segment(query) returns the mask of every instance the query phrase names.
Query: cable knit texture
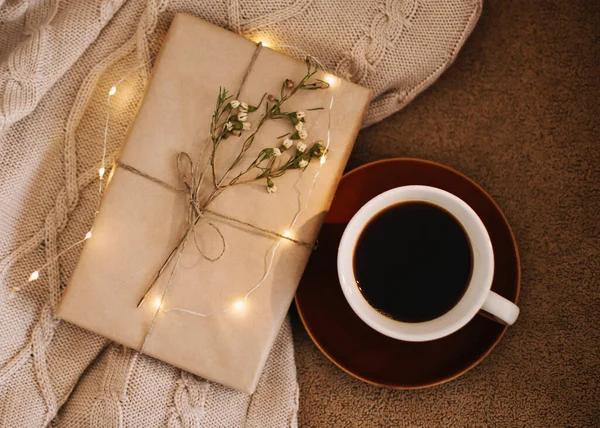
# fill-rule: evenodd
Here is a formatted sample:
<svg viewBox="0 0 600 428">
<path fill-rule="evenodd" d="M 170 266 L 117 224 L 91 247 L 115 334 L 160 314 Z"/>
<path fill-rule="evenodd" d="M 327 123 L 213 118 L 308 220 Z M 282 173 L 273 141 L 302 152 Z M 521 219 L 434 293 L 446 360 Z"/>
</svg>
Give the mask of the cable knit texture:
<svg viewBox="0 0 600 428">
<path fill-rule="evenodd" d="M 144 89 L 155 56 L 175 12 L 188 12 L 255 40 L 262 39 L 299 58 L 308 52 L 317 57 L 331 72 L 374 89 L 375 97 L 363 125 L 372 124 L 400 109 L 435 80 L 452 61 L 477 20 L 481 9 L 481 0 L 371 0 L 363 1 L 287 0 L 276 2 L 261 0 L 172 0 L 29 0 L 0 1 L 0 426 L 120 427 L 125 426 L 296 426 L 298 395 L 290 327 L 286 322 L 274 347 L 256 393 L 250 396 L 207 382 L 165 364 L 112 344 L 104 339 L 56 319 L 54 310 L 78 257 L 79 247 L 55 260 L 56 255 L 88 232 L 98 203 L 98 162 L 101 157 L 107 90 L 122 77 L 128 74 L 111 103 L 111 122 L 108 134 L 108 161 L 115 158 Z M 30 273 L 48 262 L 37 282 L 25 283 Z"/>
</svg>

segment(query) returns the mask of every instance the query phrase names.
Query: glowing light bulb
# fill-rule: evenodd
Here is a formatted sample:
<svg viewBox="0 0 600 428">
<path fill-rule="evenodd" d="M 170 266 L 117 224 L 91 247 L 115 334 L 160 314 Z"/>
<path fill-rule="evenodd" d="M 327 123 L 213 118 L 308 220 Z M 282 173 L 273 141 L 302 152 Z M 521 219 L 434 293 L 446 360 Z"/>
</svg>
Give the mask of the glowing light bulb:
<svg viewBox="0 0 600 428">
<path fill-rule="evenodd" d="M 115 86 L 114 86 L 110 89 L 109 94 L 111 96 L 115 94 L 117 90 Z"/>
<path fill-rule="evenodd" d="M 91 230 L 87 232 L 84 238 L 86 240 L 91 238 L 92 236 L 92 232 Z"/>
<path fill-rule="evenodd" d="M 336 84 L 338 79 L 334 75 L 328 74 L 323 79 L 332 87 Z"/>
<path fill-rule="evenodd" d="M 243 309 L 245 305 L 245 301 L 243 300 L 238 300 L 233 304 L 233 308 L 237 310 L 239 310 Z"/>
<path fill-rule="evenodd" d="M 161 299 L 160 298 L 156 298 L 154 302 L 155 309 L 156 308 L 160 308 L 162 303 Z"/>
<path fill-rule="evenodd" d="M 282 235 L 287 238 L 292 238 L 293 234 L 292 233 L 289 229 L 287 231 L 286 229 Z"/>
<path fill-rule="evenodd" d="M 326 161 L 326 156 L 324 155 L 320 157 L 320 165 L 323 165 Z"/>
<path fill-rule="evenodd" d="M 38 271 L 34 271 L 30 276 L 28 280 L 28 282 L 31 282 L 37 280 L 39 277 L 39 273 Z"/>
<path fill-rule="evenodd" d="M 263 47 L 269 48 L 272 45 L 268 42 L 263 40 L 258 42 L 261 42 Z"/>
<path fill-rule="evenodd" d="M 103 167 L 101 167 L 98 172 L 99 174 L 100 179 L 102 179 L 105 172 L 105 168 Z"/>
</svg>

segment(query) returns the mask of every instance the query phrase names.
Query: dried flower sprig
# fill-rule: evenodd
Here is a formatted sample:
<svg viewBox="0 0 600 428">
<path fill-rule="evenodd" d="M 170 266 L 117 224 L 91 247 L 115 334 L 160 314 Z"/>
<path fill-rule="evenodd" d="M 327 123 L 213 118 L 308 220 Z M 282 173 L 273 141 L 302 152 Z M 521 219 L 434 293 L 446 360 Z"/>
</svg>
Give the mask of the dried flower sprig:
<svg viewBox="0 0 600 428">
<path fill-rule="evenodd" d="M 227 138 L 232 135 L 241 136 L 242 132 L 251 130 L 252 126 L 250 122 L 247 122 L 247 116 L 249 112 L 253 112 L 257 110 L 264 100 L 264 95 L 257 106 L 252 106 L 242 101 L 236 100 L 228 101 L 233 97 L 228 95 L 228 91 L 224 88 L 220 87 L 216 105 L 212 118 L 210 129 L 211 139 L 213 143 L 213 149 L 210 161 L 213 183 L 216 186 L 215 158 L 218 147 L 222 140 Z M 226 119 L 222 120 L 223 116 Z"/>
<path fill-rule="evenodd" d="M 282 84 L 278 98 L 272 95 L 264 94 L 257 106 L 253 106 L 239 100 L 229 101 L 226 90 L 220 89 L 219 95 L 211 126 L 211 136 L 213 143 L 213 153 L 211 157 L 211 166 L 213 181 L 215 189 L 211 199 L 227 187 L 240 183 L 240 179 L 256 168 L 261 172 L 252 181 L 259 179 L 267 179 L 267 190 L 272 194 L 277 188 L 272 179 L 283 175 L 287 170 L 307 167 L 311 159 L 319 146 L 316 142 L 304 156 L 306 144 L 301 142 L 308 137 L 308 132 L 305 127 L 306 112 L 302 111 L 286 112 L 282 110 L 283 104 L 296 94 L 300 90 L 312 90 L 325 89 L 329 87 L 328 83 L 320 79 L 310 80 L 318 71 L 318 66 L 311 63 L 310 58 L 306 58 L 307 72 L 298 84 L 287 78 Z M 227 177 L 239 164 L 252 146 L 258 132 L 265 123 L 272 119 L 287 119 L 294 128 L 294 132 L 282 135 L 287 138 L 282 142 L 280 147 L 262 150 L 250 165 L 228 181 Z M 252 129 L 252 133 L 243 142 L 237 156 L 219 180 L 215 171 L 215 158 L 218 147 L 222 140 L 230 135 L 241 135 L 242 131 L 248 131 Z M 281 165 L 276 165 L 276 160 L 283 152 L 291 147 L 294 140 L 300 141 L 295 154 Z M 248 114 L 257 111 L 264 103 L 265 108 L 264 113 L 254 128 L 247 126 Z M 223 122 L 221 118 L 227 113 L 227 117 Z M 319 107 L 307 111 L 323 109 Z M 324 145 L 322 149 L 324 155 Z"/>
<path fill-rule="evenodd" d="M 327 155 L 327 150 L 322 141 L 316 141 L 308 151 L 306 143 L 299 143 L 296 147 L 295 153 L 289 157 L 287 161 L 281 165 L 275 166 L 275 162 L 267 162 L 265 167 L 261 166 L 264 161 L 270 159 L 274 159 L 271 151 L 276 151 L 280 152 L 280 148 L 264 149 L 254 162 L 256 167 L 262 171 L 256 179 L 266 178 L 267 182 L 267 189 L 271 194 L 277 189 L 273 190 L 273 179 L 283 176 L 288 170 L 297 169 L 306 169 L 313 158 L 321 158 Z M 282 148 L 286 146 L 282 142 Z"/>
</svg>

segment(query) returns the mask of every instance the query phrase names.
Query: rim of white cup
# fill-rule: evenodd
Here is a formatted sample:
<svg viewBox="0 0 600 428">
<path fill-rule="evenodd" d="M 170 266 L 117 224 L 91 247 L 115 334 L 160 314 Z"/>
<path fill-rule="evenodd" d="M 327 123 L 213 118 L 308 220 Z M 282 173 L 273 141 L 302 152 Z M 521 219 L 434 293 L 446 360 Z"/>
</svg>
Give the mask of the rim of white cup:
<svg viewBox="0 0 600 428">
<path fill-rule="evenodd" d="M 355 313 L 368 325 L 383 334 L 396 339 L 408 341 L 425 341 L 434 340 L 448 335 L 458 330 L 468 323 L 477 313 L 483 304 L 491 288 L 494 270 L 494 259 L 492 245 L 487 231 L 482 221 L 472 208 L 461 199 L 450 193 L 436 187 L 417 185 L 399 187 L 389 190 L 373 198 L 357 211 L 346 227 L 339 245 L 337 263 L 339 280 L 346 299 Z M 456 305 L 442 316 L 424 322 L 408 323 L 395 320 L 384 315 L 376 310 L 366 301 L 358 287 L 353 268 L 353 260 L 356 243 L 366 224 L 381 211 L 393 205 L 409 201 L 423 201 L 443 208 L 458 220 L 468 236 L 471 245 L 473 260 L 472 275 L 465 293 Z"/>
</svg>

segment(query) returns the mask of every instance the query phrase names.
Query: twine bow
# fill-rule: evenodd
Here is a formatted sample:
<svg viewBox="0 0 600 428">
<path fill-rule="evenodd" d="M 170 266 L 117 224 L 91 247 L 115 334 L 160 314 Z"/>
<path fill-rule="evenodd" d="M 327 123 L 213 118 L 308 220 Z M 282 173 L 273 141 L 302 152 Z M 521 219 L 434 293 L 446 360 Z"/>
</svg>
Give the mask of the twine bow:
<svg viewBox="0 0 600 428">
<path fill-rule="evenodd" d="M 205 176 L 204 172 L 198 175 L 193 161 L 188 153 L 180 152 L 176 157 L 178 175 L 184 187 L 179 189 L 157 178 L 143 172 L 138 169 L 120 161 L 116 161 L 116 166 L 142 177 L 173 191 L 187 195 L 186 205 L 188 212 L 188 222 L 187 227 L 178 243 L 169 254 L 159 269 L 137 305 L 138 308 L 142 306 L 156 283 L 176 255 L 183 251 L 189 238 L 193 236 L 195 246 L 203 258 L 212 263 L 222 258 L 227 248 L 224 236 L 217 225 L 206 218 L 207 214 L 242 226 L 270 237 L 284 239 L 312 250 L 314 245 L 290 237 L 214 211 L 207 209 L 207 205 L 214 199 L 215 193 L 208 197 L 205 202 L 201 202 L 201 187 Z M 217 257 L 211 257 L 202 249 L 197 240 L 196 227 L 201 220 L 213 229 L 219 236 L 221 243 L 221 249 Z"/>
<path fill-rule="evenodd" d="M 199 191 L 204 177 L 204 173 L 197 180 L 194 168 L 194 164 L 190 156 L 185 152 L 180 152 L 177 157 L 177 168 L 181 182 L 184 184 L 188 199 L 189 208 L 188 219 L 188 228 L 184 236 L 184 240 L 192 234 L 196 248 L 203 258 L 211 262 L 219 260 L 224 254 L 226 247 L 225 239 L 222 233 L 216 225 L 205 218 L 205 207 L 208 202 L 202 207 L 199 202 Z M 216 231 L 220 238 L 221 242 L 221 249 L 217 257 L 210 257 L 203 251 L 198 242 L 195 227 L 200 220 L 202 220 Z"/>
</svg>

